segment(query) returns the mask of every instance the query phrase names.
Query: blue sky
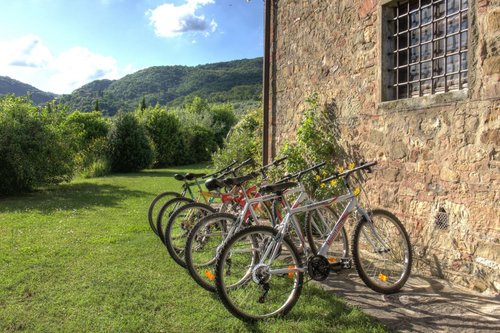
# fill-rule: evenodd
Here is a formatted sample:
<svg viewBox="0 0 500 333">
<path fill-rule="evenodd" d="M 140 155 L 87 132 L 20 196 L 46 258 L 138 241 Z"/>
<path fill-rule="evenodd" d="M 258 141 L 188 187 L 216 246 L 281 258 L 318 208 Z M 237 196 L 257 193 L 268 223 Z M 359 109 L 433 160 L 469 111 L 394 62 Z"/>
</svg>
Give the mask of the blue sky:
<svg viewBox="0 0 500 333">
<path fill-rule="evenodd" d="M 263 0 L 0 0 L 0 75 L 10 77 L 32 85 L 42 90 L 58 93 L 68 93 L 93 80 L 100 79 L 116 79 L 146 67 L 165 65 L 193 65 L 263 56 Z"/>
</svg>

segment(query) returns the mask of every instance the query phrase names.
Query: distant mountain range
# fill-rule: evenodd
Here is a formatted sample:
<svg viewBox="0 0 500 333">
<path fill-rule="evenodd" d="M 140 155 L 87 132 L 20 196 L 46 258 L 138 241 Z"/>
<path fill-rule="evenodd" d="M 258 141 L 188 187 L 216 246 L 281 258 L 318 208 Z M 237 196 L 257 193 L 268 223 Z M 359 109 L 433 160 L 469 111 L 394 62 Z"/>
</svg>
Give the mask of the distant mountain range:
<svg viewBox="0 0 500 333">
<path fill-rule="evenodd" d="M 10 94 L 14 94 L 19 96 L 23 96 L 30 95 L 34 103 L 38 105 L 47 103 L 59 95 L 53 93 L 47 92 L 42 91 L 30 85 L 11 78 L 6 76 L 0 76 L 0 95 Z"/>
<path fill-rule="evenodd" d="M 69 106 L 70 110 L 91 111 L 95 109 L 97 100 L 100 109 L 106 114 L 113 115 L 119 110 L 129 111 L 135 109 L 144 98 L 148 106 L 157 104 L 175 106 L 180 105 L 195 96 L 199 96 L 213 102 L 255 102 L 260 100 L 262 87 L 262 58 L 255 58 L 201 65 L 192 67 L 184 66 L 158 66 L 147 68 L 126 76 L 118 80 L 97 80 L 85 85 L 69 94 L 58 96 L 54 94 L 43 92 L 33 87 L 6 77 L 0 77 L 0 95 L 13 92 L 17 95 L 25 95 L 30 92 L 34 102 L 38 104 L 42 104 L 56 97 L 58 102 Z M 10 85 L 2 83 L 10 81 Z M 46 96 L 45 100 L 41 96 Z"/>
</svg>

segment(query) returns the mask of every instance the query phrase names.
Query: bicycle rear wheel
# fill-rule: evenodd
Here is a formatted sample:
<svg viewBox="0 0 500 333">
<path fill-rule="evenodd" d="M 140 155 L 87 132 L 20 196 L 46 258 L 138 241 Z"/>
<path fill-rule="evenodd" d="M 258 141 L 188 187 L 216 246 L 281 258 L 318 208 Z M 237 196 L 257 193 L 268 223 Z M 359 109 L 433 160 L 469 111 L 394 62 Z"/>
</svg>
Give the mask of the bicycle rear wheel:
<svg viewBox="0 0 500 333">
<path fill-rule="evenodd" d="M 184 205 L 173 212 L 168 221 L 165 231 L 165 244 L 169 253 L 176 263 L 177 263 L 186 269 L 185 256 L 185 251 L 187 237 L 190 231 L 194 226 L 197 223 L 203 218 L 217 211 L 213 208 L 205 204 L 193 202 L 195 203 L 189 203 Z"/>
<path fill-rule="evenodd" d="M 359 221 L 353 233 L 353 261 L 359 276 L 368 287 L 375 291 L 386 294 L 394 293 L 400 290 L 406 282 L 411 272 L 412 258 L 412 250 L 408 234 L 399 219 L 388 211 L 377 209 L 369 213 L 371 221 L 363 218 Z"/>
<path fill-rule="evenodd" d="M 225 213 L 215 213 L 204 218 L 197 223 L 192 229 L 189 234 L 186 242 L 185 255 L 185 262 L 190 275 L 200 286 L 209 291 L 215 292 L 215 276 L 214 269 L 217 256 L 222 243 L 227 237 L 229 229 L 236 223 L 237 217 L 233 215 Z"/>
<path fill-rule="evenodd" d="M 298 270 L 302 265 L 299 255 L 295 247 L 287 236 L 281 241 L 276 230 L 267 226 L 252 226 L 238 232 L 225 243 L 217 260 L 215 274 L 216 290 L 223 304 L 233 315 L 245 321 L 254 321 L 272 317 L 284 315 L 290 311 L 297 301 L 301 292 L 303 281 L 303 272 Z"/>
<path fill-rule="evenodd" d="M 158 231 L 156 227 L 156 222 L 158 214 L 164 204 L 170 200 L 177 197 L 181 197 L 181 194 L 176 192 L 164 192 L 157 195 L 153 200 L 150 205 L 148 209 L 148 220 L 151 228 L 156 235 L 159 235 Z"/>
<path fill-rule="evenodd" d="M 305 227 L 307 238 L 313 254 L 317 254 L 317 253 L 331 231 L 333 227 L 338 220 L 338 216 L 334 210 L 326 207 L 322 207 L 309 212 L 307 218 Z M 340 262 L 340 259 L 348 256 L 349 250 L 347 233 L 344 227 L 343 227 L 330 246 L 326 256 L 330 263 Z"/>
</svg>

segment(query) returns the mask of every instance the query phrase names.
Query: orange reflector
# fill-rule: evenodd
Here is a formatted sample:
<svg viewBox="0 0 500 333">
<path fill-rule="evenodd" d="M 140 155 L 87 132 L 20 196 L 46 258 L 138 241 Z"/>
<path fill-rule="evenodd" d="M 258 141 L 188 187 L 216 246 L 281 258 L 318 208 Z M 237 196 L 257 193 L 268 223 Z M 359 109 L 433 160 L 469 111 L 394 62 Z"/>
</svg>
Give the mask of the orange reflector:
<svg viewBox="0 0 500 333">
<path fill-rule="evenodd" d="M 215 277 L 212 272 L 208 271 L 205 271 L 205 275 L 209 280 L 213 281 L 215 278 Z"/>
<path fill-rule="evenodd" d="M 295 274 L 295 272 L 289 272 L 288 275 L 289 278 L 292 279 L 294 278 Z M 287 267 L 289 268 L 287 269 L 294 269 L 297 267 L 293 265 L 291 265 Z"/>
<path fill-rule="evenodd" d="M 336 257 L 329 257 L 328 260 L 330 263 L 336 263 L 337 262 Z"/>
<path fill-rule="evenodd" d="M 387 282 L 388 278 L 389 277 L 384 274 L 380 273 L 378 276 L 378 279 L 384 282 Z"/>
</svg>

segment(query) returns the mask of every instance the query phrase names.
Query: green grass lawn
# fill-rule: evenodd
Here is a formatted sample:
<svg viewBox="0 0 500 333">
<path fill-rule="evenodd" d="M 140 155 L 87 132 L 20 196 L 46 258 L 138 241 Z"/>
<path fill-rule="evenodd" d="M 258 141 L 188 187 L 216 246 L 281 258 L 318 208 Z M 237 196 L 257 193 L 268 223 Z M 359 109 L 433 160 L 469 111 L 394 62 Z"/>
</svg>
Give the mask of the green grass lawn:
<svg viewBox="0 0 500 333">
<path fill-rule="evenodd" d="M 220 331 L 251 332 L 337 332 L 385 331 L 384 327 L 357 309 L 346 305 L 341 299 L 310 284 L 306 285 L 296 307 L 284 318 L 248 325 L 232 317 L 213 295 L 198 287 L 184 270 L 170 259 L 164 247 L 150 229 L 147 219 L 147 207 L 156 194 L 166 190 L 179 190 L 180 184 L 171 177 L 175 172 L 193 170 L 202 171 L 202 167 L 153 170 L 132 174 L 115 175 L 94 179 L 77 179 L 71 183 L 21 196 L 0 199 L 0 332 L 22 331 L 39 332 L 216 332 Z"/>
</svg>

